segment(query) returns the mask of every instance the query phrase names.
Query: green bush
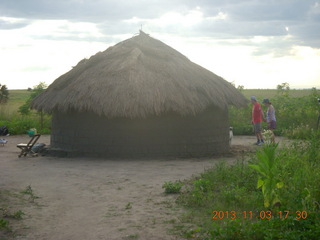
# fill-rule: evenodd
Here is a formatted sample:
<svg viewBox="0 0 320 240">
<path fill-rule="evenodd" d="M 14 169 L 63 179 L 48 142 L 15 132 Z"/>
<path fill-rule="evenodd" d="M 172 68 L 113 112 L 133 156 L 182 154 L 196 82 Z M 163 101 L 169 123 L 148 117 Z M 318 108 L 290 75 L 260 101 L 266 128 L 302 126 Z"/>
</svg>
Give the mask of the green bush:
<svg viewBox="0 0 320 240">
<path fill-rule="evenodd" d="M 179 193 L 182 186 L 182 183 L 179 181 L 171 182 L 173 181 L 167 181 L 169 182 L 165 182 L 162 187 L 163 188 L 165 189 L 165 193 Z"/>
<path fill-rule="evenodd" d="M 0 118 L 0 126 L 6 125 L 9 130 L 10 135 L 24 134 L 28 134 L 26 133 L 32 128 L 36 128 L 39 133 L 44 134 L 50 134 L 51 122 L 51 116 L 46 116 L 44 117 L 44 121 L 43 128 L 37 116 L 29 115 L 31 116 L 20 116 L 16 115 L 11 118 L 11 120 L 1 120 Z"/>
<path fill-rule="evenodd" d="M 7 220 L 0 218 L 0 229 L 5 229 L 5 230 L 9 229 L 9 222 Z"/>
<path fill-rule="evenodd" d="M 258 160 L 258 164 L 250 164 L 249 166 L 258 172 L 260 176 L 259 175 L 257 187 L 262 189 L 264 200 L 264 206 L 266 207 L 275 206 L 273 205 L 281 202 L 278 196 L 278 189 L 283 187 L 284 183 L 279 180 L 278 175 L 279 175 L 277 167 L 278 163 L 277 164 L 278 159 L 275 155 L 276 150 L 279 144 L 274 144 L 270 143 L 265 145 L 261 150 L 256 153 Z"/>
</svg>

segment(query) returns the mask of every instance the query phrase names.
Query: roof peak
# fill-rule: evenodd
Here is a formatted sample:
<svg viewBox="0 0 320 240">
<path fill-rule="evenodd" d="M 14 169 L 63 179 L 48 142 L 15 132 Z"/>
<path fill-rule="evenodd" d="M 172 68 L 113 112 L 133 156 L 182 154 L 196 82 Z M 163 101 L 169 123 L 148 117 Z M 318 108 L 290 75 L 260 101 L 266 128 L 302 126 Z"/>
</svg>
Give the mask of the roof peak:
<svg viewBox="0 0 320 240">
<path fill-rule="evenodd" d="M 146 33 L 140 29 L 139 31 L 139 35 L 144 36 L 148 36 L 150 35 Z"/>
</svg>

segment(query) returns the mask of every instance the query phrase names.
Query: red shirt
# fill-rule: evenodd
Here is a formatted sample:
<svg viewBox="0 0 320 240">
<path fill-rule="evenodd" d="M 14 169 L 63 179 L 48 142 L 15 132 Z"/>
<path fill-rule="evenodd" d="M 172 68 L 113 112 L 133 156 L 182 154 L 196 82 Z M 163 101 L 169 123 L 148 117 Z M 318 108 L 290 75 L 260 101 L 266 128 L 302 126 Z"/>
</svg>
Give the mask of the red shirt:
<svg viewBox="0 0 320 240">
<path fill-rule="evenodd" d="M 258 123 L 262 122 L 262 110 L 261 105 L 257 102 L 253 105 L 252 110 L 252 123 Z"/>
</svg>

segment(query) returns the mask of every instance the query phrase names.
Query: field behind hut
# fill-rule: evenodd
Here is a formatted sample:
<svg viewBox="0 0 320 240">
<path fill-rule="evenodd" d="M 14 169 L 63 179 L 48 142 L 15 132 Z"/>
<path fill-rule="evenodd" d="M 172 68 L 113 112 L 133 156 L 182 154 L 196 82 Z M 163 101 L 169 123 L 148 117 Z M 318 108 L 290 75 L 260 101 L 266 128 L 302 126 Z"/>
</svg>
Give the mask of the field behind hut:
<svg viewBox="0 0 320 240">
<path fill-rule="evenodd" d="M 320 91 L 314 89 L 310 90 L 296 90 L 292 89 L 288 90 L 266 89 L 243 89 L 241 91 L 245 97 L 249 99 L 252 96 L 256 96 L 260 102 L 265 98 L 269 98 L 276 110 L 278 128 L 277 126 L 276 134 L 290 136 L 294 131 L 302 133 L 302 135 L 308 133 L 311 128 L 316 128 L 318 114 L 320 110 L 320 105 L 317 101 L 317 97 L 320 97 Z M 50 134 L 51 117 L 47 114 L 41 127 L 40 116 L 33 111 L 28 115 L 22 115 L 18 112 L 20 107 L 27 101 L 30 96 L 31 92 L 27 90 L 9 90 L 9 101 L 5 104 L 0 105 L 0 126 L 7 125 L 12 135 L 13 134 L 24 134 L 31 128 L 36 128 L 40 133 Z M 251 116 L 251 104 L 246 108 L 237 109 L 233 107 L 230 107 L 229 114 L 230 125 L 234 127 L 234 133 L 237 135 L 252 135 Z"/>
</svg>

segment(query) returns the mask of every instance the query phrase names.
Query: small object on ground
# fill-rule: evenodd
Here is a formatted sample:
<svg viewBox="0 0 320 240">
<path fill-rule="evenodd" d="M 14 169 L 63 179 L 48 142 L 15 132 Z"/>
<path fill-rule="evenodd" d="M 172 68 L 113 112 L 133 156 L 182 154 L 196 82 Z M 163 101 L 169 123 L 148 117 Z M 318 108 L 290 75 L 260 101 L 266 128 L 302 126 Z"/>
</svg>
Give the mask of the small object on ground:
<svg viewBox="0 0 320 240">
<path fill-rule="evenodd" d="M 231 147 L 231 144 L 233 136 L 233 127 L 230 127 L 229 130 L 229 144 Z"/>
<path fill-rule="evenodd" d="M 37 153 L 42 153 L 44 151 L 46 144 L 42 143 L 35 143 L 37 144 L 33 144 L 35 145 L 31 148 L 32 152 Z"/>
<path fill-rule="evenodd" d="M 4 146 L 4 143 L 5 145 L 8 141 L 5 139 L 0 139 L 0 145 Z"/>
<path fill-rule="evenodd" d="M 37 135 L 37 130 L 35 128 L 31 128 L 27 133 L 28 133 L 29 137 L 34 137 L 32 136 Z"/>
<path fill-rule="evenodd" d="M 9 131 L 7 127 L 8 126 L 3 125 L 5 126 L 1 126 L 0 129 L 0 136 L 8 136 L 9 135 Z"/>
</svg>

